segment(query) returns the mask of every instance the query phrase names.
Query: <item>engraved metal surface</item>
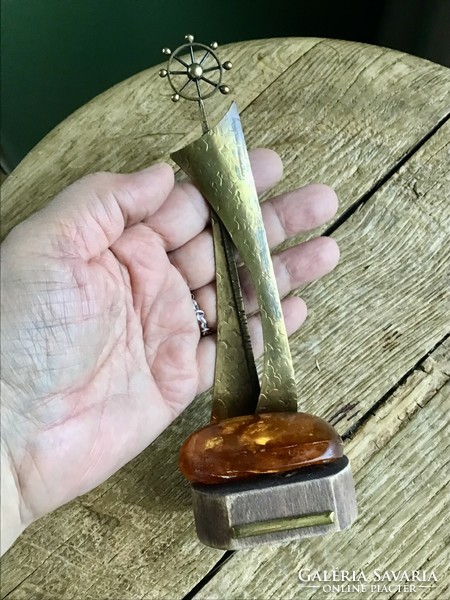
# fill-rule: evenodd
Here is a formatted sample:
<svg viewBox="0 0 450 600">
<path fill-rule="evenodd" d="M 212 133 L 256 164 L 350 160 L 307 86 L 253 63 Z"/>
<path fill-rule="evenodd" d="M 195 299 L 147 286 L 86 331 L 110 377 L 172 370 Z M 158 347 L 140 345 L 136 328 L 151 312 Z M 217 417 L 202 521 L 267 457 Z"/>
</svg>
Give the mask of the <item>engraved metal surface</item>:
<svg viewBox="0 0 450 600">
<path fill-rule="evenodd" d="M 251 414 L 255 412 L 260 390 L 259 381 L 251 345 L 247 321 L 235 257 L 235 249 L 227 231 L 212 210 L 211 218 L 213 234 L 216 270 L 217 314 L 217 345 L 211 421 L 215 422 L 231 417 Z"/>
<path fill-rule="evenodd" d="M 357 517 L 356 495 L 348 458 L 344 456 L 335 462 L 320 466 L 303 469 L 284 475 L 273 476 L 269 475 L 243 481 L 214 485 L 193 484 L 192 489 L 193 504 L 197 534 L 202 542 L 213 547 L 232 550 L 300 539 L 337 532 L 350 526 Z"/>
<path fill-rule="evenodd" d="M 278 292 L 259 202 L 251 170 L 248 154 L 236 105 L 234 103 L 218 125 L 184 148 L 172 154 L 172 158 L 190 177 L 197 185 L 228 232 L 251 276 L 257 295 L 261 317 L 264 343 L 264 360 L 260 394 L 256 408 L 257 412 L 297 411 L 297 393 L 291 355 Z M 236 335 L 233 324 L 223 326 L 221 340 L 228 346 L 232 346 Z M 224 368 L 231 379 L 236 368 L 233 352 L 226 352 L 223 357 L 229 364 Z"/>
</svg>

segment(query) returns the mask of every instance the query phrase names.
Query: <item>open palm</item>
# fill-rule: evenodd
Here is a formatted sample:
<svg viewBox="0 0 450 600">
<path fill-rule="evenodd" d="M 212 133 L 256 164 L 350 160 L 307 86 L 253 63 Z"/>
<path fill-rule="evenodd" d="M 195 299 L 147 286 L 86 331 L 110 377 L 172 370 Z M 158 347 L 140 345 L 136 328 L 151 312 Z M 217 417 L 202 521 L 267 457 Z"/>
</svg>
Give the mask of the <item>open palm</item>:
<svg viewBox="0 0 450 600">
<path fill-rule="evenodd" d="M 21 494 L 22 510 L 30 521 L 96 486 L 150 444 L 195 397 L 213 383 L 216 336 L 201 337 L 191 298 L 191 290 L 205 313 L 210 327 L 215 330 L 214 256 L 206 203 L 192 183 L 174 184 L 172 169 L 166 165 L 157 165 L 139 173 L 124 175 L 105 173 L 91 175 L 71 185 L 44 209 L 14 229 L 2 246 L 3 319 L 2 328 L 3 438 Z M 336 211 L 336 196 L 327 186 L 311 185 L 263 203 L 263 213 L 270 245 L 326 222 Z M 338 259 L 338 248 L 330 238 L 317 238 L 274 256 L 274 265 L 281 295 L 332 270 Z M 267 149 L 254 152 L 251 159 L 258 190 L 272 186 L 281 176 L 282 168 L 278 156 Z M 289 334 L 299 327 L 306 315 L 305 304 L 297 297 L 288 297 L 282 302 Z M 253 314 L 257 307 L 246 270 L 240 272 L 248 311 Z M 255 352 L 263 349 L 257 313 L 249 319 Z"/>
</svg>

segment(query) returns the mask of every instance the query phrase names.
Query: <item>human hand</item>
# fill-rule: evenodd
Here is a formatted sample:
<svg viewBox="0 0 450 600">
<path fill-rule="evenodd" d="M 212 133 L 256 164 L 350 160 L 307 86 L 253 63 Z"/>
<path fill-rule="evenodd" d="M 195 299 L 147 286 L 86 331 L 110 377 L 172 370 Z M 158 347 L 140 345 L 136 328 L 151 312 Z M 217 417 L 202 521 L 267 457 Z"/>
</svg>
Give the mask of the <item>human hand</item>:
<svg viewBox="0 0 450 600">
<path fill-rule="evenodd" d="M 192 290 L 211 328 L 215 329 L 214 255 L 206 202 L 191 183 L 174 184 L 173 170 L 163 163 L 131 175 L 104 173 L 87 176 L 67 188 L 43 209 L 15 228 L 2 245 L 2 486 L 7 497 L 6 509 L 12 517 L 4 540 L 5 550 L 29 522 L 95 487 L 148 446 L 197 395 L 212 386 L 214 373 L 215 335 L 201 338 L 191 299 Z M 336 195 L 327 186 L 311 185 L 263 203 L 262 208 L 269 244 L 273 247 L 297 233 L 314 228 L 333 216 L 337 207 Z M 316 238 L 274 256 L 274 266 L 281 296 L 327 273 L 336 265 L 339 255 L 336 243 L 330 238 Z M 281 159 L 271 150 L 258 150 L 250 154 L 256 183 L 260 192 L 276 183 L 282 175 Z M 294 333 L 306 317 L 306 305 L 297 297 L 286 297 L 282 303 L 288 334 Z M 241 279 L 248 312 L 254 313 L 257 307 L 247 271 L 241 268 Z M 262 335 L 257 314 L 248 319 L 255 353 L 262 352 Z"/>
</svg>

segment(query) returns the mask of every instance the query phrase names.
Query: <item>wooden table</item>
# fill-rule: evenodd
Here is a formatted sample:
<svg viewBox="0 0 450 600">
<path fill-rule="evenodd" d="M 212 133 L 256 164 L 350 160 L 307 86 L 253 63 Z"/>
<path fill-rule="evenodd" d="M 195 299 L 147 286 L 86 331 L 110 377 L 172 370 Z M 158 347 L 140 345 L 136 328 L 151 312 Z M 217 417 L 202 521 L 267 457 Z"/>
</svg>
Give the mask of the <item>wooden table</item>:
<svg viewBox="0 0 450 600">
<path fill-rule="evenodd" d="M 192 430 L 207 422 L 209 394 L 202 395 L 155 443 L 103 485 L 31 526 L 3 559 L 2 594 L 10 599 L 172 599 L 365 598 L 444 598 L 450 596 L 448 529 L 444 490 L 449 481 L 450 345 L 450 173 L 450 70 L 399 52 L 347 42 L 316 39 L 283 39 L 234 44 L 221 49 L 221 57 L 236 64 L 228 79 L 235 92 L 249 146 L 269 146 L 281 153 L 286 171 L 278 192 L 316 180 L 334 186 L 340 198 L 340 211 L 333 223 L 319 233 L 333 234 L 343 254 L 338 269 L 324 279 L 299 291 L 310 307 L 309 320 L 291 340 L 303 409 L 330 419 L 344 437 L 355 475 L 360 512 L 356 525 L 345 533 L 282 546 L 227 553 L 200 545 L 195 536 L 188 488 L 176 469 L 179 444 Z M 3 234 L 79 176 L 99 170 L 130 171 L 164 158 L 200 133 L 196 108 L 186 103 L 172 106 L 165 82 L 157 78 L 158 66 L 117 85 L 79 110 L 45 138 L 3 184 Z M 416 592 L 382 594 L 370 587 L 390 583 L 369 581 L 365 592 L 328 593 L 321 582 L 302 584 L 298 577 L 299 569 L 361 571 L 371 580 L 374 571 L 433 570 L 439 582 L 416 584 Z M 229 100 L 224 98 L 213 105 L 212 123 L 220 116 Z"/>
</svg>

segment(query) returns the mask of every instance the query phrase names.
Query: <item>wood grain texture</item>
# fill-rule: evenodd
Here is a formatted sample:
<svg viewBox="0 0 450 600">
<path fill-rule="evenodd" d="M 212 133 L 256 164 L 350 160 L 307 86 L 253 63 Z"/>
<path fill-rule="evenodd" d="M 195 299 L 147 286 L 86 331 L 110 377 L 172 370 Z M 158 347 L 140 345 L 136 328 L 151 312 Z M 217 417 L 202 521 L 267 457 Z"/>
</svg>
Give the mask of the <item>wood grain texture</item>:
<svg viewBox="0 0 450 600">
<path fill-rule="evenodd" d="M 339 269 L 320 283 L 300 291 L 310 306 L 309 322 L 290 340 L 303 400 L 301 409 L 332 418 L 341 434 L 353 426 L 446 335 L 449 329 L 448 273 L 450 265 L 449 230 L 449 124 L 443 126 L 379 191 L 362 204 L 335 232 L 343 256 Z M 450 71 L 410 56 L 373 47 L 337 41 L 280 40 L 231 46 L 223 52 L 237 65 L 239 56 L 250 54 L 259 70 L 248 90 L 240 90 L 237 99 L 240 106 L 248 106 L 241 117 L 251 146 L 268 144 L 281 152 L 286 163 L 283 190 L 316 179 L 336 186 L 341 198 L 341 215 L 375 186 L 399 161 L 449 113 Z M 223 553 L 200 545 L 194 533 L 189 491 L 176 469 L 178 447 L 191 431 L 209 420 L 209 395 L 203 395 L 147 450 L 96 490 L 32 525 L 3 559 L 2 594 L 11 599 L 35 597 L 48 598 L 181 598 L 207 573 Z M 3 185 L 4 232 L 79 175 L 100 169 L 129 170 L 160 159 L 190 138 L 193 114 L 183 122 L 177 109 L 167 108 L 161 91 L 151 92 L 154 81 L 147 72 L 124 82 L 75 114 L 43 141 Z M 433 411 L 419 410 L 422 394 L 393 398 L 392 410 L 366 434 L 373 417 L 348 446 L 357 471 L 389 484 L 390 453 L 368 467 L 381 453 L 377 447 L 396 449 L 397 434 L 412 414 L 422 436 L 429 426 L 439 437 L 440 425 L 433 420 Z M 265 572 L 266 550 L 252 550 L 251 567 L 244 553 L 234 560 L 235 583 L 226 589 L 226 598 L 250 594 L 252 571 Z M 379 519 L 377 546 L 390 554 L 402 548 L 400 537 L 388 538 L 390 511 L 384 525 Z M 426 396 L 434 389 L 437 366 L 430 374 L 419 371 L 412 376 Z M 285 550 L 301 561 L 304 544 Z M 424 512 L 423 492 L 413 506 L 418 515 Z M 440 480 L 431 464 L 429 481 L 438 489 Z M 409 551 L 421 554 L 419 541 L 412 537 Z M 184 128 L 176 139 L 170 132 L 182 123 Z M 264 577 L 264 585 L 270 598 L 270 582 Z M 343 539 L 337 535 L 335 544 L 342 549 Z M 248 581 L 248 593 L 237 587 Z M 432 561 L 442 560 L 433 548 Z M 370 489 L 361 496 L 368 504 Z M 394 410 L 399 402 L 404 418 Z"/>
<path fill-rule="evenodd" d="M 252 600 L 308 598 L 390 598 L 439 599 L 448 597 L 450 590 L 448 531 L 443 523 L 450 473 L 448 466 L 449 438 L 447 434 L 450 405 L 450 344 L 448 340 L 439 350 L 421 365 L 356 434 L 347 447 L 354 470 L 360 514 L 356 524 L 347 532 L 302 543 L 240 552 L 232 556 L 211 581 L 195 596 L 195 600 L 244 599 Z M 311 582 L 319 588 L 307 588 L 299 582 L 298 574 L 301 569 L 324 570 L 364 571 L 369 578 L 374 570 L 435 570 L 438 581 L 431 589 L 417 588 L 415 593 L 403 594 L 393 592 L 385 594 L 368 589 L 365 593 L 330 593 L 323 590 L 320 583 Z"/>
<path fill-rule="evenodd" d="M 301 366 L 299 386 L 308 410 L 339 424 L 340 431 L 345 431 L 371 406 L 376 398 L 384 394 L 450 331 L 450 217 L 448 209 L 450 200 L 450 122 L 447 122 L 389 181 L 341 225 L 333 235 L 342 250 L 340 263 L 332 275 L 318 285 L 314 284 L 299 292 L 311 308 L 309 321 L 292 339 L 291 345 L 294 363 Z M 321 371 L 315 369 L 317 360 Z M 330 335 L 336 343 L 330 343 Z"/>
</svg>

